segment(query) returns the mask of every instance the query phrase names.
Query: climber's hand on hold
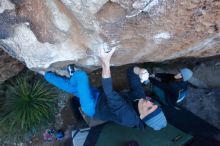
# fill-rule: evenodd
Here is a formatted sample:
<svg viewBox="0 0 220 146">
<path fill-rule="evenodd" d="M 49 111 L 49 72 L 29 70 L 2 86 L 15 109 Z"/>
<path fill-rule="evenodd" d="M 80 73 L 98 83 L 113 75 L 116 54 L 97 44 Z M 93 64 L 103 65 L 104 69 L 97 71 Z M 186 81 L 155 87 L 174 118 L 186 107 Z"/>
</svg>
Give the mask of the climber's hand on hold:
<svg viewBox="0 0 220 146">
<path fill-rule="evenodd" d="M 100 62 L 102 66 L 110 66 L 110 61 L 113 54 L 115 50 L 115 48 L 112 48 L 112 50 L 108 52 L 105 52 L 104 48 L 100 48 L 99 50 L 99 54 Z"/>
<path fill-rule="evenodd" d="M 104 48 L 100 48 L 99 50 L 99 54 L 100 62 L 102 66 L 102 78 L 110 78 L 111 76 L 110 65 L 110 61 L 113 54 L 115 50 L 115 48 L 114 48 L 109 52 L 105 52 Z"/>
</svg>

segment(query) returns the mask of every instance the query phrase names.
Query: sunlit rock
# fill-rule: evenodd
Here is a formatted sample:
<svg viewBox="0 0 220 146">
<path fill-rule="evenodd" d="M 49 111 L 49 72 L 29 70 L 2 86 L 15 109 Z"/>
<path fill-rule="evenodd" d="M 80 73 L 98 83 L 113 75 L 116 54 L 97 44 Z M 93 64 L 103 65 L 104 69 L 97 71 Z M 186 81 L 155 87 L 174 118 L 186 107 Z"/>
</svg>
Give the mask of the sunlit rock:
<svg viewBox="0 0 220 146">
<path fill-rule="evenodd" d="M 200 0 L 184 1 L 160 0 L 113 0 L 109 1 L 105 0 L 32 0 L 2 0 L 0 3 L 0 44 L 3 49 L 12 56 L 25 63 L 27 67 L 36 70 L 47 69 L 52 65 L 59 64 L 61 68 L 69 63 L 73 63 L 88 68 L 95 68 L 99 66 L 98 53 L 98 48 L 103 48 L 108 51 L 115 47 L 116 51 L 112 59 L 112 65 L 121 65 L 130 63 L 145 62 L 151 61 L 152 62 L 161 61 L 183 57 L 201 57 L 214 56 L 220 54 L 220 34 L 219 30 L 220 24 L 220 1 L 204 1 Z"/>
</svg>

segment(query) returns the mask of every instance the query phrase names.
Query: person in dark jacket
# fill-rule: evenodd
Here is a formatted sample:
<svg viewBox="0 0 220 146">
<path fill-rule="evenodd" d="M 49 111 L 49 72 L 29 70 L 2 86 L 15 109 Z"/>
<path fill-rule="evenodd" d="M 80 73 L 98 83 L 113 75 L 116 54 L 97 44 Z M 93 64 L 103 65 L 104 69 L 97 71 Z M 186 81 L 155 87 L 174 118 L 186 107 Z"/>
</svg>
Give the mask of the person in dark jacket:
<svg viewBox="0 0 220 146">
<path fill-rule="evenodd" d="M 187 68 L 184 68 L 180 70 L 181 71 L 176 74 L 164 73 L 158 73 L 150 75 L 149 74 L 146 69 L 136 67 L 136 72 L 138 73 L 147 74 L 147 77 L 141 80 L 144 80 L 142 81 L 148 83 L 148 78 L 149 76 L 149 81 L 155 86 L 161 89 L 165 94 L 166 99 L 168 104 L 175 105 L 181 102 L 186 97 L 187 91 L 188 81 L 192 76 L 193 74 L 191 70 Z M 143 75 L 139 77 L 141 78 L 145 77 Z"/>
<path fill-rule="evenodd" d="M 111 57 L 115 50 L 113 49 L 107 53 L 103 49 L 99 49 L 100 60 L 102 67 L 102 84 L 103 90 L 99 90 L 91 86 L 90 87 L 88 76 L 84 71 L 80 70 L 74 71 L 74 68 L 68 67 L 70 78 L 62 77 L 50 72 L 46 72 L 44 76 L 47 81 L 61 89 L 78 97 L 80 102 L 81 107 L 83 112 L 87 115 L 94 118 L 106 121 L 112 121 L 121 125 L 132 127 L 136 127 L 142 129 L 147 125 L 155 130 L 159 130 L 167 126 L 167 122 L 163 112 L 161 108 L 150 101 L 150 98 L 146 96 L 141 83 L 139 76 L 135 74 L 133 68 L 128 68 L 128 78 L 131 91 L 127 92 L 117 92 L 113 89 L 112 85 L 112 81 L 110 69 L 110 61 Z"/>
</svg>

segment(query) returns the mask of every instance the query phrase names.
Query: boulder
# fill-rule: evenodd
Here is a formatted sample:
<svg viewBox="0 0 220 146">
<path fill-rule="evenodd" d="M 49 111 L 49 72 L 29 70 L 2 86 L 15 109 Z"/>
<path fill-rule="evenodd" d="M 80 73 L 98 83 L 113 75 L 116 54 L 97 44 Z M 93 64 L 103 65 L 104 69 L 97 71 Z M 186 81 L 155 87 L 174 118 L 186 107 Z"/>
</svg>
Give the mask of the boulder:
<svg viewBox="0 0 220 146">
<path fill-rule="evenodd" d="M 1 72 L 0 77 L 0 84 L 7 80 L 8 79 L 16 75 L 21 71 L 24 69 L 24 65 L 22 63 L 15 59 L 10 56 L 0 48 L 0 74 Z"/>
<path fill-rule="evenodd" d="M 219 98 L 220 88 L 212 89 L 197 89 L 189 88 L 189 94 L 184 101 L 183 106 L 190 111 L 204 120 L 208 122 L 213 125 L 219 129 L 220 129 L 220 116 L 219 106 L 220 102 Z"/>
<path fill-rule="evenodd" d="M 72 63 L 88 68 L 99 66 L 98 55 L 97 50 L 103 46 L 107 51 L 116 46 L 116 51 L 112 59 L 112 65 L 117 66 L 132 63 L 149 62 L 156 62 L 185 57 L 203 57 L 214 56 L 220 54 L 220 34 L 219 30 L 220 24 L 220 1 L 210 1 L 198 0 L 184 1 L 162 0 L 88 0 L 32 0 L 0 0 L 0 45 L 4 50 L 12 56 L 25 63 L 27 67 L 33 70 L 38 70 L 47 69 L 53 65 L 61 67 L 66 65 Z"/>
</svg>

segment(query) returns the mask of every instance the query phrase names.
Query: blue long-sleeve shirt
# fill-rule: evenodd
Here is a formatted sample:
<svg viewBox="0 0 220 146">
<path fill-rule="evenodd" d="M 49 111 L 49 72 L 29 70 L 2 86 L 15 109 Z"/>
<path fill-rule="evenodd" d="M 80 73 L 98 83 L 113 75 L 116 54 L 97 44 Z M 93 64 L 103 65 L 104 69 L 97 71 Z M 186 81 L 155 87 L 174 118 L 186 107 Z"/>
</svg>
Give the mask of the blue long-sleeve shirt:
<svg viewBox="0 0 220 146">
<path fill-rule="evenodd" d="M 119 93 L 115 91 L 114 90 L 112 86 L 112 79 L 110 78 L 102 79 L 103 91 L 105 92 L 101 92 L 99 97 L 94 99 L 94 95 L 91 95 L 90 89 L 86 73 L 81 71 L 76 71 L 78 72 L 74 73 L 74 77 L 70 79 L 56 75 L 55 73 L 47 72 L 44 77 L 50 83 L 61 89 L 78 97 L 79 97 L 82 110 L 89 116 L 99 119 L 109 121 L 113 121 L 119 124 L 130 127 L 137 127 L 141 129 L 143 129 L 144 125 L 140 119 L 134 108 L 131 103 L 127 100 L 126 96 Z M 85 82 L 82 84 L 76 84 L 80 82 L 80 83 Z M 83 97 L 87 97 L 88 98 L 83 98 Z"/>
<path fill-rule="evenodd" d="M 113 121 L 119 124 L 130 127 L 137 127 L 142 129 L 144 126 L 137 113 L 136 113 L 134 108 L 132 104 L 121 94 L 115 91 L 114 90 L 112 86 L 112 79 L 110 78 L 102 78 L 102 84 L 104 93 L 100 96 L 96 106 L 96 112 L 95 117 L 100 119 L 109 121 Z"/>
</svg>

